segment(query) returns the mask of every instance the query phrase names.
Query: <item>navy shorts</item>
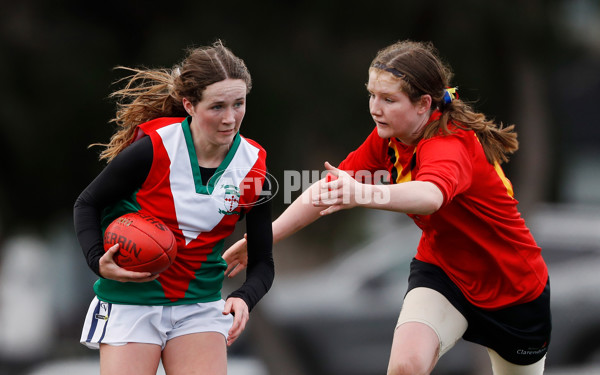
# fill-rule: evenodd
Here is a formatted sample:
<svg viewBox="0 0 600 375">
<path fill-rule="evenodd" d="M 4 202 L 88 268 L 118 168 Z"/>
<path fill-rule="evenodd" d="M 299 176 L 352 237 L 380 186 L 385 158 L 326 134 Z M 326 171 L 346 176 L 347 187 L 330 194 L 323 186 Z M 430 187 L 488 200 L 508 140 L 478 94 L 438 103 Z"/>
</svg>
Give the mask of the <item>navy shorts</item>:
<svg viewBox="0 0 600 375">
<path fill-rule="evenodd" d="M 437 291 L 446 297 L 451 304 L 465 317 L 469 325 L 463 336 L 465 340 L 485 346 L 494 350 L 504 359 L 514 364 L 521 365 L 528 365 L 536 362 L 543 358 L 547 351 L 551 334 L 550 289 L 549 280 L 541 295 L 533 301 L 493 311 L 481 309 L 469 302 L 459 289 L 445 273 L 442 269 L 434 265 L 414 259 L 411 263 L 410 270 L 408 291 L 418 287 L 426 287 Z"/>
</svg>

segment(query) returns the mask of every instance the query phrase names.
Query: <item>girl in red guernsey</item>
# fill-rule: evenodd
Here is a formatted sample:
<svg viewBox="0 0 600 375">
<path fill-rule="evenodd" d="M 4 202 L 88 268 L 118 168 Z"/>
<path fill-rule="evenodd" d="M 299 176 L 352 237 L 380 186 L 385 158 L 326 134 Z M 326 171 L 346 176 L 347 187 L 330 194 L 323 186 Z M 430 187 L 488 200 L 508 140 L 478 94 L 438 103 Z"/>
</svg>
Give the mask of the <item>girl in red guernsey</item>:
<svg viewBox="0 0 600 375">
<path fill-rule="evenodd" d="M 273 224 L 274 242 L 279 241 L 324 215 L 358 206 L 407 213 L 422 230 L 422 236 L 410 270 L 409 285 L 395 331 L 387 374 L 430 374 L 441 356 L 461 338 L 485 346 L 488 350 L 494 374 L 542 374 L 551 331 L 550 292 L 547 268 L 539 248 L 518 211 L 511 184 L 500 167 L 518 147 L 514 126 L 504 127 L 497 125 L 459 99 L 455 88 L 450 88 L 451 70 L 440 60 L 432 44 L 402 41 L 379 51 L 369 68 L 368 92 L 370 113 L 376 125 L 367 139 L 336 168 L 325 162 L 330 177 L 311 185 Z M 226 252 L 225 257 L 233 274 L 245 265 L 245 243 L 242 239 Z M 388 171 L 389 184 L 374 184 L 372 177 L 380 170 Z"/>
</svg>

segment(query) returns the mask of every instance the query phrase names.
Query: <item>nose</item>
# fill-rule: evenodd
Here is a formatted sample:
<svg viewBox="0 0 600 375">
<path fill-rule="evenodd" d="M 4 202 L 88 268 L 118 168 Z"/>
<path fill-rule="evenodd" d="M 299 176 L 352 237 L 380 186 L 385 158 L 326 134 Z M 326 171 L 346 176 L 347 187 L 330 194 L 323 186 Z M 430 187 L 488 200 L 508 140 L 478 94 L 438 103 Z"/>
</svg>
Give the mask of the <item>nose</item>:
<svg viewBox="0 0 600 375">
<path fill-rule="evenodd" d="M 369 101 L 370 114 L 373 116 L 380 116 L 382 113 L 381 108 L 377 99 L 373 98 Z"/>
<path fill-rule="evenodd" d="M 235 114 L 233 108 L 230 107 L 226 109 L 223 116 L 223 123 L 228 124 L 235 123 Z"/>
</svg>

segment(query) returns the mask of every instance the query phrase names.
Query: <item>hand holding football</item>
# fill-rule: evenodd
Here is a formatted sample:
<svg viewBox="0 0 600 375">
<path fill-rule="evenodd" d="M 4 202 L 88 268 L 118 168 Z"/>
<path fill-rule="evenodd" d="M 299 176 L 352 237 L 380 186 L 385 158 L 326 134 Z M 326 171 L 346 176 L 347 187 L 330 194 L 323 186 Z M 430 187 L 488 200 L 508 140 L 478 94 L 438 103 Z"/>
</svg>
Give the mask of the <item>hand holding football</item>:
<svg viewBox="0 0 600 375">
<path fill-rule="evenodd" d="M 150 272 L 154 274 L 164 271 L 173 263 L 177 253 L 177 247 L 175 237 L 171 230 L 161 221 L 151 215 L 141 212 L 132 212 L 115 219 L 107 228 L 104 235 L 104 247 L 105 251 L 114 245 L 119 243 L 119 249 L 114 258 L 117 265 L 128 270 L 139 272 Z"/>
</svg>

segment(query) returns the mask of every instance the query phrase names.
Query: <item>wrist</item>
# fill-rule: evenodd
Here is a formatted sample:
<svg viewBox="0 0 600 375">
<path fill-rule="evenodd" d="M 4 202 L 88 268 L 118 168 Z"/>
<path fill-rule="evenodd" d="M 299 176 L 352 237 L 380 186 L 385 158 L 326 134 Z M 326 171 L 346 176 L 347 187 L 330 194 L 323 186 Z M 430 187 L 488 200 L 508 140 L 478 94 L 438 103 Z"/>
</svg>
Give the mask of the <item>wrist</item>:
<svg viewBox="0 0 600 375">
<path fill-rule="evenodd" d="M 365 200 L 363 204 L 361 204 L 362 207 L 380 209 L 385 208 L 389 205 L 390 201 L 390 192 L 387 186 L 377 185 L 372 185 L 362 185 L 365 187 L 364 194 Z"/>
</svg>

